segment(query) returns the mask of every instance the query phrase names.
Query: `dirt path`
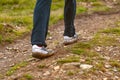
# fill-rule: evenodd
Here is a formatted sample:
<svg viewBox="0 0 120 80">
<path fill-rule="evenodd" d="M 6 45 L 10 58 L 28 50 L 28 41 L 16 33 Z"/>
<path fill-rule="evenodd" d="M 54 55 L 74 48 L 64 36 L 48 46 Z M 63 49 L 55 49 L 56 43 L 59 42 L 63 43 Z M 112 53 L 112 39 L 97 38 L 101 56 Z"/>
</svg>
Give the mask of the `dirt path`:
<svg viewBox="0 0 120 80">
<path fill-rule="evenodd" d="M 31 73 L 35 76 L 35 80 L 58 80 L 56 79 L 55 78 L 55 74 L 59 73 L 57 72 L 53 71 L 51 75 L 46 77 L 45 74 L 44 75 L 45 77 L 42 76 L 42 74 L 45 73 L 49 75 L 49 72 L 47 73 L 46 71 L 50 71 L 52 66 L 56 65 L 55 59 L 56 60 L 58 58 L 63 58 L 61 57 L 67 56 L 67 52 L 62 48 L 59 46 L 57 45 L 61 45 L 61 43 L 63 39 L 62 35 L 64 30 L 63 21 L 61 21 L 55 25 L 51 26 L 49 32 L 50 34 L 47 39 L 48 47 L 48 48 L 57 49 L 58 51 L 55 55 L 49 58 L 43 60 L 39 60 L 32 58 L 31 57 L 31 50 L 30 39 L 30 35 L 29 35 L 22 39 L 15 41 L 16 42 L 0 49 L 0 74 L 4 73 L 4 76 L 8 70 L 12 66 L 19 63 L 19 62 L 28 61 L 28 65 L 25 67 L 15 72 L 14 75 L 8 77 L 7 75 L 4 79 L 5 80 L 9 80 L 13 79 L 16 80 L 20 80 L 16 78 L 18 78 L 25 73 Z M 91 14 L 93 15 L 79 16 L 81 15 L 77 16 L 77 17 L 75 21 L 76 30 L 79 35 L 79 37 L 80 41 L 85 40 L 89 40 L 98 30 L 109 27 L 115 27 L 114 23 L 119 20 L 120 20 L 120 13 L 116 13 L 116 14 L 105 15 Z M 46 68 L 42 70 L 39 70 L 39 69 L 35 67 L 42 63 L 48 65 L 46 66 L 50 68 Z M 64 80 L 68 80 L 68 78 L 64 78 Z M 75 80 L 81 80 L 76 78 Z M 59 79 L 61 80 L 63 78 Z M 70 77 L 69 78 L 70 80 Z"/>
</svg>

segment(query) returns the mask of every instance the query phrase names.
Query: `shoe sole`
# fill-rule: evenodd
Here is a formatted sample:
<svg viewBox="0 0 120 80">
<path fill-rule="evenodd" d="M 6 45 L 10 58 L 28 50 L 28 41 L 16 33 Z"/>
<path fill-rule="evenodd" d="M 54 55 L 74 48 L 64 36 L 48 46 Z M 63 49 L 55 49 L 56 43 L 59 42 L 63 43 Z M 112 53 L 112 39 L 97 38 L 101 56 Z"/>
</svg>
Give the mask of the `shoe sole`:
<svg viewBox="0 0 120 80">
<path fill-rule="evenodd" d="M 64 45 L 69 45 L 77 42 L 78 40 L 77 38 L 76 40 L 69 42 L 65 41 L 67 42 L 63 42 Z"/>
<path fill-rule="evenodd" d="M 39 59 L 41 59 L 49 57 L 53 55 L 55 53 L 44 54 L 36 52 L 33 52 L 32 55 L 32 57 Z"/>
</svg>

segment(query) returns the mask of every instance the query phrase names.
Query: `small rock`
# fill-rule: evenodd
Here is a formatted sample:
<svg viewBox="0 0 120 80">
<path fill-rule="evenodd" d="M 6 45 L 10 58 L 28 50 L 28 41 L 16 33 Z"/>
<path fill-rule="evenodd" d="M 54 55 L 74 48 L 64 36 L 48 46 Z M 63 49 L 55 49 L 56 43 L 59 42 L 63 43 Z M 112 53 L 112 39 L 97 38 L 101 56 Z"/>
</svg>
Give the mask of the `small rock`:
<svg viewBox="0 0 120 80">
<path fill-rule="evenodd" d="M 42 75 L 47 76 L 51 74 L 49 73 L 51 72 L 47 71 Z"/>
<path fill-rule="evenodd" d="M 98 46 L 98 47 L 95 48 L 96 51 L 99 52 L 103 49 L 102 48 Z"/>
<path fill-rule="evenodd" d="M 80 59 L 81 62 L 85 62 L 85 59 Z"/>
<path fill-rule="evenodd" d="M 55 67 L 54 68 L 55 71 L 60 69 L 60 66 L 57 66 Z"/>
<path fill-rule="evenodd" d="M 67 63 L 63 65 L 70 66 L 79 66 L 81 64 L 78 62 L 73 62 L 71 63 Z"/>
<path fill-rule="evenodd" d="M 103 59 L 110 60 L 110 57 L 106 56 L 103 57 L 105 58 Z"/>
<path fill-rule="evenodd" d="M 0 53 L 0 59 L 4 57 L 4 54 L 2 53 Z"/>
<path fill-rule="evenodd" d="M 59 74 L 67 73 L 66 72 L 66 71 L 62 69 L 60 69 Z"/>
<path fill-rule="evenodd" d="M 5 59 L 7 59 L 7 57 L 2 57 Z"/>
<path fill-rule="evenodd" d="M 52 37 L 48 37 L 48 40 L 52 40 L 53 38 Z"/>
<path fill-rule="evenodd" d="M 108 78 L 103 78 L 103 80 L 108 80 Z"/>
<path fill-rule="evenodd" d="M 7 50 L 11 50 L 13 48 L 10 47 L 6 47 Z"/>
<path fill-rule="evenodd" d="M 113 70 L 115 72 L 117 72 L 118 71 L 116 67 L 114 67 Z"/>
<path fill-rule="evenodd" d="M 84 70 L 92 68 L 94 66 L 87 64 L 82 64 L 81 63 L 80 68 Z"/>
<path fill-rule="evenodd" d="M 119 77 L 117 76 L 115 76 L 115 79 L 119 79 Z"/>
<path fill-rule="evenodd" d="M 111 65 L 107 64 L 105 64 L 105 68 L 111 68 Z"/>
</svg>

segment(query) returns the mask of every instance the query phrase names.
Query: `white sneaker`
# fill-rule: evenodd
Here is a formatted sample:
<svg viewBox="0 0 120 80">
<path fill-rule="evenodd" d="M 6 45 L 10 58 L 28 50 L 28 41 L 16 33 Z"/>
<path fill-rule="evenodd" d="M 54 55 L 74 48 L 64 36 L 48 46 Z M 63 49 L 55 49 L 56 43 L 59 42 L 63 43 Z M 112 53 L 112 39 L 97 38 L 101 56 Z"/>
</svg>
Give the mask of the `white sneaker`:
<svg viewBox="0 0 120 80">
<path fill-rule="evenodd" d="M 48 50 L 44 47 L 40 47 L 36 45 L 33 45 L 32 48 L 32 56 L 36 58 L 42 59 L 43 58 L 49 57 L 49 56 L 53 55 L 53 51 L 52 50 Z"/>
<path fill-rule="evenodd" d="M 64 40 L 63 44 L 66 45 L 67 45 L 77 42 L 78 38 L 79 37 L 75 34 L 73 37 L 65 36 L 64 35 Z"/>
</svg>

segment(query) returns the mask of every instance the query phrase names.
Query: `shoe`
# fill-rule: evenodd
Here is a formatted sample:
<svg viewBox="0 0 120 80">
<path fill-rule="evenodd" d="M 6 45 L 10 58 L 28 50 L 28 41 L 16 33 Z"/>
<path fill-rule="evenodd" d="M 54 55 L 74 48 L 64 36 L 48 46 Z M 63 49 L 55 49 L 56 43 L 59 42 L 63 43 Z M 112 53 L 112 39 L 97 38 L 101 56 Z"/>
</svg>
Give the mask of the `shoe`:
<svg viewBox="0 0 120 80">
<path fill-rule="evenodd" d="M 78 36 L 76 34 L 72 37 L 66 36 L 64 36 L 64 40 L 63 44 L 66 45 L 72 44 L 78 41 Z"/>
<path fill-rule="evenodd" d="M 55 53 L 51 50 L 48 50 L 44 47 L 40 47 L 36 45 L 33 45 L 32 48 L 32 56 L 36 58 L 41 59 L 49 57 L 53 55 Z"/>
</svg>

